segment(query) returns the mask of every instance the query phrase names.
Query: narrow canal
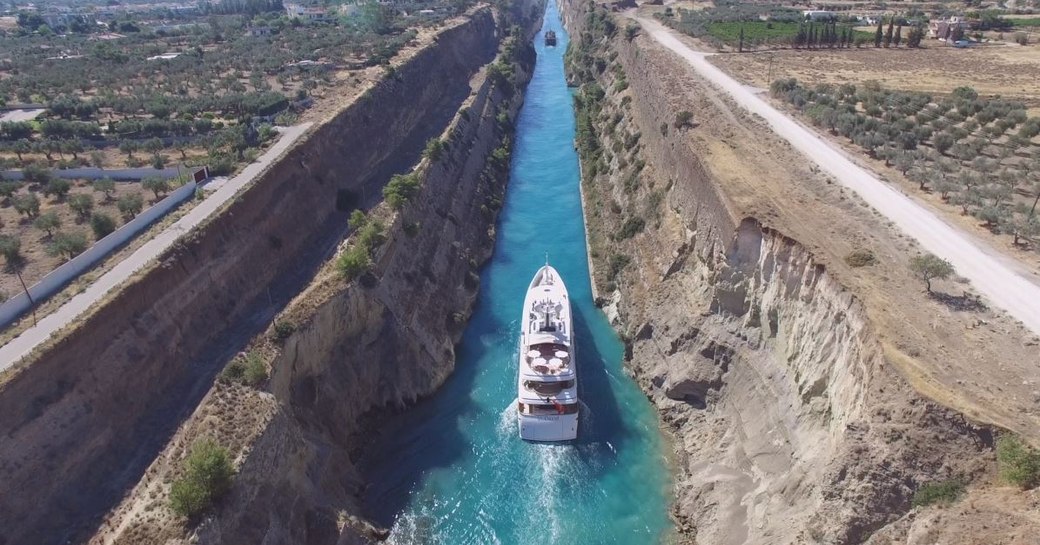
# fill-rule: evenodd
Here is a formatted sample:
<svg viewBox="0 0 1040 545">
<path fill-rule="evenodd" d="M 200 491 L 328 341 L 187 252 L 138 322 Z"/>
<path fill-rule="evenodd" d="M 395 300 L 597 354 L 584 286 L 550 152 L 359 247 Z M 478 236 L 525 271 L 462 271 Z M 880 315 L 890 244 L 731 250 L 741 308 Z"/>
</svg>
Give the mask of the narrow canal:
<svg viewBox="0 0 1040 545">
<path fill-rule="evenodd" d="M 509 186 L 500 221 L 494 257 L 483 272 L 480 299 L 459 348 L 456 371 L 439 392 L 391 423 L 376 451 L 378 459 L 364 461 L 373 483 L 366 498 L 372 518 L 392 529 L 391 544 L 515 544 L 519 545 L 578 544 L 650 544 L 665 541 L 672 531 L 667 512 L 671 483 L 654 409 L 622 368 L 622 345 L 591 297 L 579 189 L 578 159 L 573 148 L 574 124 L 571 94 L 565 83 L 563 57 L 568 41 L 555 5 L 549 0 L 543 30 L 535 39 L 538 60 L 519 119 Z M 547 255 L 562 275 L 573 299 L 579 375 L 583 408 L 578 441 L 565 445 L 531 444 L 519 440 L 515 410 L 519 315 L 527 285 Z M 551 29 L 558 33 L 558 47 L 545 47 L 542 32 Z"/>
</svg>

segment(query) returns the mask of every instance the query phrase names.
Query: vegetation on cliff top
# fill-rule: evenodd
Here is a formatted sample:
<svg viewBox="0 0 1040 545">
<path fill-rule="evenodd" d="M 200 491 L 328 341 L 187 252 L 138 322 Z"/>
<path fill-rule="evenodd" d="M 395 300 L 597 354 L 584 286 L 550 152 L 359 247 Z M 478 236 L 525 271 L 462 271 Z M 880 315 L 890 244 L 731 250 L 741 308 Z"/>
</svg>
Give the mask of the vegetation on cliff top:
<svg viewBox="0 0 1040 545">
<path fill-rule="evenodd" d="M 219 499 L 230 489 L 234 474 L 234 470 L 227 450 L 212 439 L 207 438 L 195 443 L 183 466 L 185 474 L 173 482 L 170 492 L 170 506 L 177 515 L 192 518 L 197 517 Z"/>
<path fill-rule="evenodd" d="M 1026 444 L 1013 435 L 1006 435 L 999 438 L 997 444 L 997 455 L 999 468 L 1001 476 L 1005 481 L 1025 489 L 1032 488 L 1040 484 L 1040 452 Z"/>
</svg>

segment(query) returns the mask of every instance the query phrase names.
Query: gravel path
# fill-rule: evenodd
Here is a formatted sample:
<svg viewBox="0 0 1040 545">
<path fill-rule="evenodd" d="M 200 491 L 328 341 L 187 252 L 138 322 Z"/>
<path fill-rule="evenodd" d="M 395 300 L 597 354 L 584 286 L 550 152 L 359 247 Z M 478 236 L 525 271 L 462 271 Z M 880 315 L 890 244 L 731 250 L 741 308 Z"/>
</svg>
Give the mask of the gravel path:
<svg viewBox="0 0 1040 545">
<path fill-rule="evenodd" d="M 181 218 L 157 235 L 54 312 L 39 320 L 38 324 L 28 329 L 0 348 L 0 372 L 5 371 L 60 329 L 71 323 L 114 288 L 118 287 L 135 273 L 163 253 L 181 237 L 215 213 L 243 187 L 260 175 L 266 167 L 274 162 L 304 134 L 312 123 L 306 123 L 280 129 L 281 135 L 278 142 L 253 163 L 244 168 L 242 172 L 229 180 Z"/>
<path fill-rule="evenodd" d="M 1024 266 L 941 219 L 933 211 L 892 187 L 855 163 L 841 150 L 812 131 L 773 107 L 746 87 L 706 60 L 708 53 L 692 50 L 659 22 L 637 16 L 640 25 L 659 43 L 681 57 L 697 72 L 747 110 L 762 117 L 778 135 L 846 187 L 851 189 L 927 250 L 951 262 L 959 275 L 967 279 L 991 304 L 1004 310 L 1035 333 L 1040 334 L 1040 287 Z"/>
</svg>

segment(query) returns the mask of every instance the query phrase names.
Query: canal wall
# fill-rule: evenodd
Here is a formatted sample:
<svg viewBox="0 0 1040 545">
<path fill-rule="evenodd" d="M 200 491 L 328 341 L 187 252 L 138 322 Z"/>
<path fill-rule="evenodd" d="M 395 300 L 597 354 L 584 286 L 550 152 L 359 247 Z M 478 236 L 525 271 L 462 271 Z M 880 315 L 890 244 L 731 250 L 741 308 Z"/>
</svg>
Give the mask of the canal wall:
<svg viewBox="0 0 1040 545">
<path fill-rule="evenodd" d="M 168 482 L 180 473 L 179 463 L 198 439 L 212 437 L 233 454 L 238 473 L 231 491 L 191 533 L 196 543 L 367 543 L 385 538 L 386 531 L 365 520 L 360 499 L 366 480 L 353 463 L 383 414 L 399 411 L 435 390 L 454 369 L 455 349 L 479 289 L 478 267 L 490 256 L 507 177 L 512 127 L 535 60 L 530 40 L 539 24 L 542 5 L 519 2 L 495 16 L 501 43 L 497 60 L 465 80 L 470 92 L 438 135 L 443 151 L 420 160 L 412 173 L 421 181 L 419 192 L 398 210 L 383 202 L 368 211 L 369 221 L 386 225 L 368 271 L 348 280 L 337 271 L 338 256 L 360 244 L 355 232 L 346 238 L 303 290 L 274 318 L 272 326 L 244 347 L 244 354 L 264 360 L 271 378 L 259 388 L 219 380 L 157 458 L 128 497 L 108 515 L 92 542 L 126 544 L 185 538 L 183 523 L 167 507 Z M 514 24 L 521 28 L 521 35 L 512 34 Z M 288 325 L 291 333 L 277 333 Z"/>
<path fill-rule="evenodd" d="M 805 245 L 798 239 L 816 240 L 816 235 L 766 198 L 753 179 L 785 183 L 792 173 L 815 181 L 815 174 L 751 119 L 742 119 L 702 81 L 691 89 L 692 77 L 645 35 L 636 22 L 581 0 L 564 0 L 562 6 L 572 38 L 568 69 L 572 83 L 578 85 L 577 116 L 590 244 L 601 303 L 625 339 L 628 365 L 674 435 L 679 470 L 673 513 L 685 538 L 700 544 L 757 543 L 863 543 L 882 528 L 905 522 L 915 490 L 925 483 L 958 475 L 968 480 L 983 475 L 991 461 L 992 431 L 919 395 L 891 362 L 891 351 L 877 331 L 875 313 L 833 272 L 834 262 L 818 255 L 831 247 Z"/>
<path fill-rule="evenodd" d="M 0 397 L 0 482 L 19 493 L 0 496 L 0 543 L 64 543 L 93 533 L 101 517 L 119 502 L 141 477 L 187 416 L 195 412 L 225 362 L 259 332 L 266 330 L 272 317 L 303 288 L 337 248 L 347 231 L 347 215 L 368 196 L 378 195 L 391 173 L 406 171 L 418 157 L 427 139 L 442 132 L 471 92 L 471 77 L 495 57 L 503 32 L 486 7 L 441 32 L 433 44 L 417 52 L 355 102 L 310 132 L 219 215 L 196 231 L 88 317 L 4 379 Z M 286 521 L 288 531 L 298 531 L 307 521 Z M 247 416 L 264 418 L 259 410 Z M 143 542 L 138 534 L 130 542 Z"/>
</svg>

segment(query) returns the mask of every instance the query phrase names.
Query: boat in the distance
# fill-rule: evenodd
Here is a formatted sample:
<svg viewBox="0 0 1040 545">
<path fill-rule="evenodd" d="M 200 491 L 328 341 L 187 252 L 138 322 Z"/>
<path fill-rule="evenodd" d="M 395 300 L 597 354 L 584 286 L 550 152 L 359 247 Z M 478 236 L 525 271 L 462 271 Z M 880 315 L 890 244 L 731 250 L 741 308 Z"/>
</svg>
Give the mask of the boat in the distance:
<svg viewBox="0 0 1040 545">
<path fill-rule="evenodd" d="M 557 46 L 557 37 L 555 31 L 549 29 L 544 36 L 546 46 Z"/>
<path fill-rule="evenodd" d="M 525 440 L 550 442 L 571 440 L 577 437 L 579 411 L 574 336 L 570 302 L 567 290 L 558 272 L 547 263 L 535 275 L 529 286 L 524 303 L 521 324 L 518 382 L 518 414 L 520 437 Z"/>
</svg>

